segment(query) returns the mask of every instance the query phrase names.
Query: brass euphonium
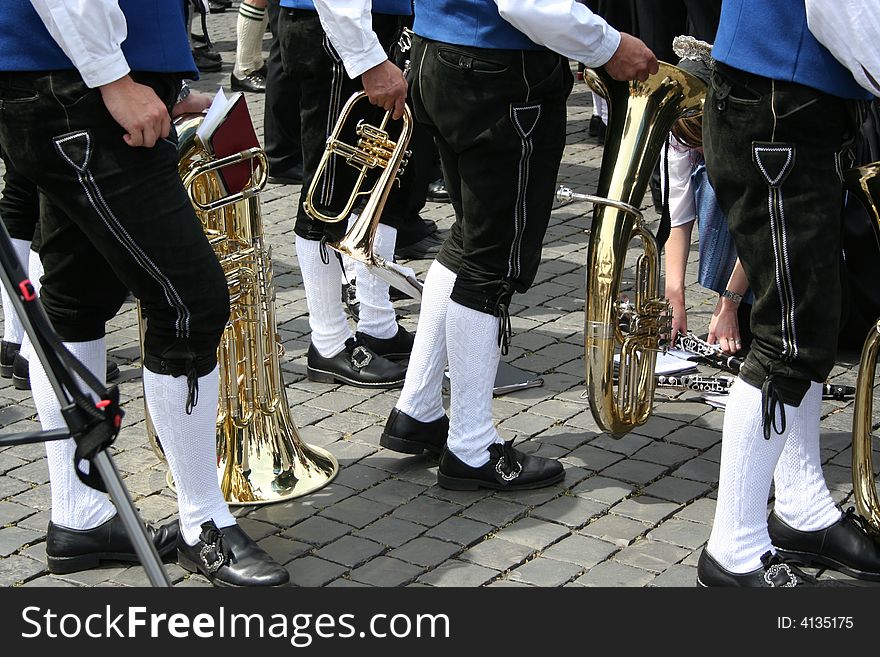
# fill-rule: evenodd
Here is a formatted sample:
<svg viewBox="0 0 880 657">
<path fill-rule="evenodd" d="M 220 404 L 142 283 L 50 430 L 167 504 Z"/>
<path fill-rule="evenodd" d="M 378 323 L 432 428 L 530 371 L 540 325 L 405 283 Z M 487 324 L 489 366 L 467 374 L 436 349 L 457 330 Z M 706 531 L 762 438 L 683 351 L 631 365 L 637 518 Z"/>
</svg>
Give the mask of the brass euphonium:
<svg viewBox="0 0 880 657">
<path fill-rule="evenodd" d="M 880 318 L 866 336 L 861 355 L 857 379 L 853 414 L 852 445 L 852 466 L 853 496 L 858 513 L 864 518 L 875 533 L 880 533 L 880 503 L 875 484 L 872 451 L 873 392 L 878 352 L 880 348 Z M 844 171 L 844 186 L 859 199 L 869 212 L 876 242 L 880 250 L 880 161 L 872 164 Z"/>
<path fill-rule="evenodd" d="M 669 301 L 659 295 L 660 253 L 656 239 L 647 227 L 639 208 L 662 147 L 675 120 L 700 113 L 707 86 L 696 77 L 670 64 L 661 62 L 658 72 L 644 81 L 621 82 L 613 79 L 603 70 L 587 71 L 590 86 L 608 101 L 609 117 L 597 195 L 577 194 L 564 187 L 557 191 L 558 201 L 588 201 L 594 203 L 586 270 L 585 331 L 586 384 L 592 415 L 601 429 L 615 437 L 620 437 L 648 420 L 652 410 L 655 382 L 654 371 L 657 352 L 665 348 L 663 342 L 670 329 Z M 645 251 L 636 261 L 634 299 L 625 302 L 619 299 L 626 255 L 630 242 L 639 238 Z M 620 357 L 618 378 L 614 376 L 615 353 Z"/>
<path fill-rule="evenodd" d="M 338 463 L 328 451 L 304 443 L 290 414 L 279 362 L 283 349 L 276 325 L 271 251 L 264 245 L 259 193 L 265 184 L 268 170 L 265 153 L 257 147 L 220 159 L 213 159 L 196 135 L 203 115 L 191 115 L 175 121 L 179 137 L 179 172 L 186 190 L 226 276 L 230 294 L 230 317 L 218 349 L 220 384 L 217 429 L 218 478 L 225 498 L 230 504 L 251 505 L 279 501 L 301 496 L 319 489 L 331 481 L 338 471 Z M 247 186 L 238 193 L 226 193 L 218 173 L 223 167 L 250 162 L 252 176 Z M 148 433 L 161 454 L 161 437 L 157 437 L 147 412 Z"/>
<path fill-rule="evenodd" d="M 409 156 L 407 149 L 413 131 L 412 116 L 409 107 L 405 106 L 401 121 L 401 132 L 394 141 L 387 131 L 392 112 L 386 111 L 378 127 L 360 120 L 354 129 L 358 140 L 354 146 L 342 140 L 342 136 L 349 128 L 349 117 L 357 104 L 369 102 L 365 91 L 355 92 L 345 104 L 326 144 L 325 150 L 304 201 L 304 209 L 312 218 L 330 223 L 347 220 L 351 213 L 359 208 L 361 201 L 367 202 L 341 241 L 327 244 L 343 255 L 368 266 L 373 274 L 383 279 L 393 287 L 417 300 L 421 298 L 422 284 L 412 271 L 374 253 L 373 244 L 383 209 L 393 186 L 402 174 Z M 327 196 L 324 192 L 328 170 L 335 166 L 337 157 L 341 157 L 350 165 L 359 170 L 356 181 L 342 210 L 335 214 L 325 214 L 320 210 L 318 196 Z M 378 179 L 370 185 L 375 170 L 380 170 Z"/>
</svg>

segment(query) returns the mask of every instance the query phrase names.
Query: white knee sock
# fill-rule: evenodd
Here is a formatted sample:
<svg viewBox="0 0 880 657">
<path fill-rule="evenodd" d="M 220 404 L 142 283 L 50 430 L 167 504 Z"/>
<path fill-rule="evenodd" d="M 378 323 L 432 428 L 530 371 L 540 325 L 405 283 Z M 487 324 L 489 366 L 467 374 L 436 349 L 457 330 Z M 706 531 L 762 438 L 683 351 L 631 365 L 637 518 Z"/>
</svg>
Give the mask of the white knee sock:
<svg viewBox="0 0 880 657">
<path fill-rule="evenodd" d="M 397 317 L 389 296 L 389 284 L 373 274 L 365 264 L 357 262 L 355 266 L 357 286 L 357 296 L 360 308 L 359 315 L 358 330 L 370 336 L 383 339 L 394 337 L 398 331 Z M 394 228 L 379 223 L 373 246 L 373 252 L 388 261 L 393 261 L 397 232 Z"/>
<path fill-rule="evenodd" d="M 93 529 L 115 515 L 116 510 L 108 496 L 82 483 L 75 473 L 73 463 L 76 446 L 73 439 L 46 442 L 52 499 L 52 523 L 72 529 Z M 60 412 L 60 406 L 41 362 L 36 358 L 31 360 L 29 369 L 32 392 L 43 429 L 48 430 L 67 426 Z M 105 339 L 101 339 L 87 342 L 65 343 L 69 351 L 89 369 L 100 381 L 104 381 L 106 373 L 106 354 Z M 75 378 L 83 388 L 91 394 L 78 377 Z"/>
<path fill-rule="evenodd" d="M 188 415 L 185 410 L 188 392 L 187 377 L 158 374 L 144 368 L 143 373 L 145 397 L 150 415 L 160 441 L 176 486 L 180 516 L 180 529 L 187 544 L 194 545 L 198 540 L 201 524 L 212 519 L 218 527 L 231 526 L 235 521 L 219 488 L 217 466 L 216 427 L 219 379 L 219 366 L 210 373 L 198 379 L 198 402 Z"/>
<path fill-rule="evenodd" d="M 3 341 L 16 344 L 20 344 L 23 338 L 24 332 L 20 319 L 13 306 L 5 286 L 0 285 L 0 297 L 2 297 L 2 304 L 4 320 L 4 328 Z M 10 240 L 20 263 L 25 270 L 27 269 L 27 260 L 31 242 L 27 240 L 15 239 L 11 238 Z"/>
<path fill-rule="evenodd" d="M 438 419 L 445 413 L 442 401 L 442 387 L 447 358 L 446 327 L 449 299 L 457 275 L 435 260 L 430 267 L 425 281 L 416 335 L 403 390 L 395 408 L 420 421 L 428 422 Z"/>
<path fill-rule="evenodd" d="M 320 242 L 306 239 L 296 236 L 296 250 L 305 290 L 309 312 L 309 323 L 311 330 L 311 342 L 322 357 L 331 357 L 339 353 L 344 348 L 346 340 L 353 336 L 343 309 L 340 292 L 340 283 L 342 272 L 339 262 L 333 253 L 329 252 L 329 261 L 326 265 L 321 259 Z"/>
<path fill-rule="evenodd" d="M 823 529 L 837 522 L 841 516 L 840 511 L 835 504 L 825 482 L 820 456 L 819 432 L 822 390 L 822 385 L 814 381 L 792 418 L 787 416 L 790 426 L 789 435 L 774 473 L 775 489 L 775 511 L 782 520 L 794 528 L 803 531 L 813 531 Z"/>
<path fill-rule="evenodd" d="M 725 410 L 719 484 L 715 517 L 707 549 L 720 565 L 733 573 L 746 573 L 761 567 L 760 556 L 772 549 L 767 527 L 767 505 L 774 469 L 784 447 L 796 408 L 784 405 L 787 431 L 780 435 L 773 431 L 769 440 L 764 440 L 762 418 L 762 392 L 738 377 L 732 386 Z"/>
<path fill-rule="evenodd" d="M 454 455 L 471 467 L 483 466 L 489 459 L 488 449 L 491 444 L 501 442 L 494 425 L 492 413 L 493 390 L 496 373 L 500 358 L 500 347 L 498 343 L 499 319 L 494 316 L 471 309 L 450 300 L 448 304 L 446 328 L 451 387 L 451 412 L 447 444 Z"/>
<path fill-rule="evenodd" d="M 262 67 L 264 62 L 262 54 L 262 41 L 267 25 L 268 17 L 265 7 L 256 7 L 244 1 L 240 3 L 236 29 L 237 37 L 236 59 L 234 69 L 234 75 L 239 78 L 243 78 Z"/>
<path fill-rule="evenodd" d="M 41 280 L 43 273 L 43 266 L 38 253 L 32 250 L 28 254 L 28 276 L 34 288 L 35 293 L 39 296 L 42 285 Z M 25 360 L 29 360 L 31 349 L 30 337 L 26 334 L 23 334 L 22 345 L 19 353 Z"/>
</svg>

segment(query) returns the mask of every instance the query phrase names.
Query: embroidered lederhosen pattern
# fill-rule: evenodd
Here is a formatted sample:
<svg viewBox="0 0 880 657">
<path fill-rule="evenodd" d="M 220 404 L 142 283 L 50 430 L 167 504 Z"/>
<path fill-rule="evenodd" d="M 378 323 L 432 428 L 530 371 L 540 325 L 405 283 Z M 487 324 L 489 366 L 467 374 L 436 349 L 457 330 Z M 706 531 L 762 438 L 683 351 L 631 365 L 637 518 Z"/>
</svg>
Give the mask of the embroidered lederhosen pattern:
<svg viewBox="0 0 880 657">
<path fill-rule="evenodd" d="M 514 235 L 509 256 L 508 278 L 513 279 L 519 277 L 521 270 L 521 246 L 527 222 L 527 196 L 531 156 L 534 149 L 531 136 L 541 116 L 541 104 L 522 106 L 511 106 L 511 119 L 517 133 L 521 140 L 521 154 L 518 166 L 517 191 L 514 212 Z"/>
</svg>

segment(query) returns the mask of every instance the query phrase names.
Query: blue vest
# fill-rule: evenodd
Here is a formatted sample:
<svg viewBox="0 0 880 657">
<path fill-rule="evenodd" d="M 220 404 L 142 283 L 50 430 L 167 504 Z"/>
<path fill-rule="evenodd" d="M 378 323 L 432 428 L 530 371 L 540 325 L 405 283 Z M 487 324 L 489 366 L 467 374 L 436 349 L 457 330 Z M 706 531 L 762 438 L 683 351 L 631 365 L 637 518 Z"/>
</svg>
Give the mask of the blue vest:
<svg viewBox="0 0 880 657">
<path fill-rule="evenodd" d="M 122 44 L 122 51 L 132 71 L 179 73 L 195 78 L 199 77 L 186 32 L 183 0 L 119 0 L 119 5 L 125 15 L 127 23 L 127 37 Z M 74 69 L 73 64 L 54 40 L 28 0 L 0 0 L 2 7 L 0 11 L 0 71 L 49 71 Z"/>
<path fill-rule="evenodd" d="M 725 0 L 722 5 L 722 12 L 713 51 L 714 58 L 737 69 L 777 80 L 795 82 L 843 98 L 871 99 L 870 95 L 857 84 L 851 74 L 814 37 L 807 26 L 804 0 Z"/>
<path fill-rule="evenodd" d="M 416 0 L 414 33 L 426 38 L 452 44 L 495 49 L 534 50 L 543 50 L 543 46 L 536 44 L 500 16 L 496 3 L 491 0 Z"/>
<path fill-rule="evenodd" d="M 405 16 L 413 15 L 411 0 L 372 0 L 372 13 Z M 315 11 L 314 0 L 280 0 L 280 6 L 295 9 L 302 9 Z"/>
</svg>

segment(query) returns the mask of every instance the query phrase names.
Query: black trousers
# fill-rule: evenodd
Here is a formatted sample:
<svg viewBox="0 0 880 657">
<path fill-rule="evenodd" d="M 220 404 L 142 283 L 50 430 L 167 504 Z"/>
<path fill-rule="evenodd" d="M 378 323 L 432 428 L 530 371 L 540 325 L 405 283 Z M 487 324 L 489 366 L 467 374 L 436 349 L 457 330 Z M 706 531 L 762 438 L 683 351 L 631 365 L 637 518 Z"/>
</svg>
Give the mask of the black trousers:
<svg viewBox="0 0 880 657">
<path fill-rule="evenodd" d="M 325 34 L 315 11 L 282 8 L 278 24 L 279 43 L 285 72 L 297 78 L 301 86 L 300 110 L 303 156 L 303 185 L 294 230 L 297 235 L 306 239 L 336 241 L 346 232 L 346 220 L 330 223 L 312 219 L 305 211 L 304 202 L 325 149 L 326 141 L 336 123 L 343 106 L 352 94 L 362 89 L 360 78 L 353 80 L 348 77 L 340 58 Z M 359 170 L 335 156 L 319 183 L 316 205 L 327 215 L 335 214 L 342 210 L 353 188 Z M 398 38 L 402 17 L 374 13 L 373 28 L 386 50 Z M 406 190 L 395 187 L 390 195 L 382 216 L 382 223 L 396 228 L 405 217 Z M 350 131 L 341 137 L 347 144 L 356 144 L 354 130 L 359 118 L 377 126 L 385 111 L 364 101 L 359 104 L 359 110 L 349 121 Z M 404 175 L 401 184 L 406 186 L 408 177 Z"/>
<path fill-rule="evenodd" d="M 438 256 L 439 261 L 458 276 L 450 298 L 458 303 L 484 313 L 503 316 L 513 292 L 524 292 L 533 282 L 540 260 L 542 243 L 549 220 L 566 133 L 566 100 L 574 83 L 567 60 L 550 51 L 492 50 L 446 44 L 419 38 L 414 39 L 411 95 L 416 118 L 434 132 L 457 220 Z"/>
<path fill-rule="evenodd" d="M 751 316 L 752 346 L 739 374 L 750 384 L 759 388 L 768 380 L 779 390 L 786 404 L 798 406 L 812 381 L 823 382 L 834 365 L 841 310 L 841 223 L 843 200 L 841 173 L 841 155 L 855 137 L 855 103 L 795 83 L 774 81 L 718 64 L 714 71 L 704 109 L 704 147 L 707 169 L 721 208 L 725 212 L 738 254 L 756 297 Z"/>
<path fill-rule="evenodd" d="M 176 135 L 159 141 L 153 148 L 131 148 L 123 140 L 124 131 L 106 110 L 99 89 L 88 89 L 75 71 L 30 74 L 0 73 L 0 145 L 18 172 L 39 187 L 43 244 L 39 252 L 45 268 L 41 299 L 54 328 L 65 341 L 90 341 L 104 337 L 105 322 L 116 314 L 130 291 L 142 302 L 146 325 L 144 365 L 160 374 L 202 376 L 216 367 L 216 350 L 230 311 L 226 279 L 177 174 L 178 156 Z M 167 75 L 134 75 L 138 82 L 151 86 L 170 108 L 179 88 L 179 78 Z"/>
<path fill-rule="evenodd" d="M 35 234 L 39 218 L 39 195 L 36 185 L 19 173 L 6 155 L 0 149 L 0 156 L 3 160 L 5 167 L 5 171 L 3 179 L 4 186 L 0 198 L 0 216 L 11 238 L 38 242 L 39 238 Z M 33 250 L 38 250 L 38 244 L 32 244 Z"/>
<path fill-rule="evenodd" d="M 278 0 L 269 0 L 267 10 L 269 19 L 268 23 L 272 36 L 267 63 L 267 75 L 264 112 L 264 147 L 272 174 L 283 175 L 302 165 L 301 125 L 299 116 L 300 84 L 296 77 L 286 71 L 282 63 L 281 48 L 278 35 L 278 22 L 281 9 Z"/>
</svg>

